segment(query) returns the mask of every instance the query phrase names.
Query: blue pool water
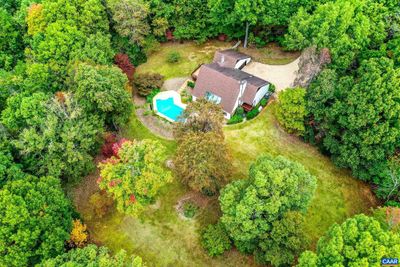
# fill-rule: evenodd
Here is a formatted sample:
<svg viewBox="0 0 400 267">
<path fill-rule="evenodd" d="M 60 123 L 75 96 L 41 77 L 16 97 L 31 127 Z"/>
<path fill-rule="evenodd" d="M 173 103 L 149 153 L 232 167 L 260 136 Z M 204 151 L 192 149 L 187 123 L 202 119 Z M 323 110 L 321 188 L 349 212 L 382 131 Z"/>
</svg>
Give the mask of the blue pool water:
<svg viewBox="0 0 400 267">
<path fill-rule="evenodd" d="M 174 104 L 173 98 L 171 97 L 172 98 L 162 99 L 157 99 L 156 101 L 157 111 L 160 113 L 173 120 L 173 121 L 177 121 L 183 110 L 184 109 Z"/>
</svg>

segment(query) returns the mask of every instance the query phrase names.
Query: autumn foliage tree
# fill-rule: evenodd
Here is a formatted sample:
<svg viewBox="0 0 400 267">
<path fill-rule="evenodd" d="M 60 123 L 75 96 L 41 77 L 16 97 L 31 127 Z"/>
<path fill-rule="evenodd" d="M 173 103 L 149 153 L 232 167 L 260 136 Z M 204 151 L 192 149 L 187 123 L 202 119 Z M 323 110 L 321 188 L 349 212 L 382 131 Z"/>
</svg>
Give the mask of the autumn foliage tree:
<svg viewBox="0 0 400 267">
<path fill-rule="evenodd" d="M 231 157 L 223 138 L 219 135 L 213 132 L 209 132 L 207 133 L 189 133 L 180 141 L 174 162 L 175 166 L 175 171 L 182 182 L 187 185 L 193 190 L 207 194 L 215 194 L 228 180 L 232 173 Z"/>
<path fill-rule="evenodd" d="M 128 55 L 119 53 L 120 54 L 115 55 L 114 60 L 115 64 L 125 73 L 129 81 L 131 82 L 133 81 L 133 77 L 135 70 L 135 68 L 133 64 L 131 63 Z"/>
<path fill-rule="evenodd" d="M 117 143 L 113 148 L 115 155 L 110 158 L 99 163 L 100 173 L 101 177 L 98 180 L 99 187 L 111 194 L 116 202 L 117 208 L 119 211 L 136 216 L 148 205 L 154 202 L 157 195 L 162 187 L 171 181 L 172 177 L 169 171 L 165 170 L 163 166 L 164 162 L 165 149 L 160 143 L 151 140 L 135 141 L 137 140 Z"/>
<path fill-rule="evenodd" d="M 70 238 L 69 243 L 70 247 L 75 247 L 80 248 L 84 247 L 87 243 L 88 242 L 89 234 L 88 236 L 87 226 L 77 219 L 75 219 L 72 224 L 73 226 L 70 236 Z"/>
</svg>

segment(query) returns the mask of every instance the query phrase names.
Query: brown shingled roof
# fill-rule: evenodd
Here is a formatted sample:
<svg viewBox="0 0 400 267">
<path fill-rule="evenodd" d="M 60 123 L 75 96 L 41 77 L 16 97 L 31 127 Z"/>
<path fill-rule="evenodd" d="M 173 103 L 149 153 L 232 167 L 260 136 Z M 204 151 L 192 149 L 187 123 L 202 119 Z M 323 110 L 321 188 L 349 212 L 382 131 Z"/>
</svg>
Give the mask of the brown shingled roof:
<svg viewBox="0 0 400 267">
<path fill-rule="evenodd" d="M 251 105 L 252 105 L 255 96 L 259 88 L 269 83 L 268 82 L 237 69 L 222 67 L 216 63 L 202 65 L 201 66 L 195 87 L 192 93 L 196 98 L 203 98 L 207 91 L 221 97 L 221 105 L 224 111 L 232 114 L 234 111 L 238 97 L 240 93 L 240 82 L 248 82 L 244 93 L 242 97 L 242 101 Z"/>
<path fill-rule="evenodd" d="M 213 63 L 218 63 L 220 66 L 230 68 L 234 68 L 236 64 L 239 60 L 244 59 L 250 58 L 250 56 L 232 49 L 229 49 L 225 50 L 217 51 L 214 56 Z"/>
</svg>

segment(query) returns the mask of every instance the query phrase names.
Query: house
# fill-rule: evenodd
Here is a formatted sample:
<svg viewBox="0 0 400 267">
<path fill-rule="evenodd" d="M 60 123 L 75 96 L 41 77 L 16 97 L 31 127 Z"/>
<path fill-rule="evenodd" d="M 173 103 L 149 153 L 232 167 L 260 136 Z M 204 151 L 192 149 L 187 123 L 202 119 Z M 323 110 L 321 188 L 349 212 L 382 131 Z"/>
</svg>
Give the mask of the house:
<svg viewBox="0 0 400 267">
<path fill-rule="evenodd" d="M 256 77 L 241 70 L 241 68 L 250 62 L 251 58 L 244 54 L 231 50 L 225 50 L 216 52 L 213 63 L 209 64 L 205 64 L 201 66 L 196 77 L 196 83 L 192 93 L 194 102 L 198 98 L 204 98 L 217 104 L 221 105 L 224 112 L 224 116 L 228 119 L 233 115 L 238 107 L 241 106 L 248 112 L 259 103 L 264 96 L 268 94 L 270 83 L 260 78 Z"/>
</svg>

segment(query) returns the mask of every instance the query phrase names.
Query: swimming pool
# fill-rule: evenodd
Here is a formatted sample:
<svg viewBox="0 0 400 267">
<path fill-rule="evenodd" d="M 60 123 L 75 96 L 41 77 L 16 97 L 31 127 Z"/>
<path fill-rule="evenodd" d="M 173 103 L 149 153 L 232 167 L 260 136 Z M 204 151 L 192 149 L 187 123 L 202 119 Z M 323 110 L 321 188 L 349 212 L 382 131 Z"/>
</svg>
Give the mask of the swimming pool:
<svg viewBox="0 0 400 267">
<path fill-rule="evenodd" d="M 160 99 L 156 100 L 157 110 L 161 113 L 174 121 L 177 121 L 183 110 L 184 109 L 174 104 L 174 101 L 172 97 L 171 98 L 165 99 Z"/>
<path fill-rule="evenodd" d="M 153 102 L 153 107 L 156 114 L 172 122 L 176 122 L 179 118 L 183 111 L 186 107 L 186 105 L 182 104 L 180 95 L 177 92 L 173 91 L 163 91 L 165 92 L 161 92 L 154 97 Z"/>
</svg>

